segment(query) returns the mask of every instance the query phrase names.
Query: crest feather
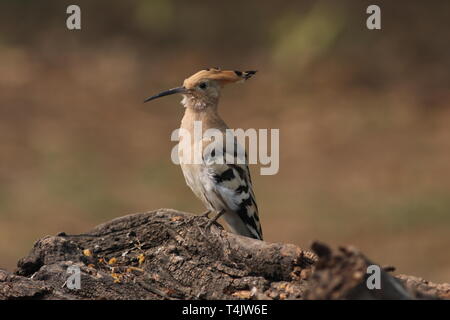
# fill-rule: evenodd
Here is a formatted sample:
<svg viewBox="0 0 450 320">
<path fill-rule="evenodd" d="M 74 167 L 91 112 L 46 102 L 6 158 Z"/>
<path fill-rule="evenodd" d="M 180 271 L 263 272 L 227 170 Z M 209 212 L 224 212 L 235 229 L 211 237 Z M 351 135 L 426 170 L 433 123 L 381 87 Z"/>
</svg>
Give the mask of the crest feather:
<svg viewBox="0 0 450 320">
<path fill-rule="evenodd" d="M 185 88 L 190 89 L 196 86 L 200 82 L 207 79 L 214 80 L 218 81 L 222 86 L 228 84 L 247 80 L 254 75 L 258 71 L 243 71 L 245 72 L 238 71 L 226 70 L 222 70 L 218 68 L 211 68 L 209 69 L 201 70 L 193 75 L 186 79 L 183 84 Z"/>
</svg>

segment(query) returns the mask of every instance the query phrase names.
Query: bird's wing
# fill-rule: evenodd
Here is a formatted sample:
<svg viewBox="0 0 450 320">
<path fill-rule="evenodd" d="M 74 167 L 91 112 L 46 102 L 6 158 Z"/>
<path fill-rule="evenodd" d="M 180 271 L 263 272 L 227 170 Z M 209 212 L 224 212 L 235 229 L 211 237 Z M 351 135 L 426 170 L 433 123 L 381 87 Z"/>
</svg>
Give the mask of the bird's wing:
<svg viewBox="0 0 450 320">
<path fill-rule="evenodd" d="M 234 151 L 226 148 L 222 148 L 222 154 L 218 153 L 213 142 L 210 144 L 203 154 L 203 161 L 205 162 L 203 179 L 207 180 L 204 184 L 209 186 L 216 199 L 210 199 L 210 201 L 219 200 L 227 211 L 235 213 L 239 217 L 239 221 L 243 223 L 252 237 L 262 240 L 262 231 L 259 219 L 257 206 L 253 190 L 247 158 L 244 149 L 239 146 L 235 139 L 234 147 Z M 238 149 L 242 152 L 244 163 L 240 164 L 236 160 L 239 154 Z M 227 163 L 227 160 L 234 159 L 233 163 Z M 233 229 L 233 224 L 229 226 Z"/>
</svg>

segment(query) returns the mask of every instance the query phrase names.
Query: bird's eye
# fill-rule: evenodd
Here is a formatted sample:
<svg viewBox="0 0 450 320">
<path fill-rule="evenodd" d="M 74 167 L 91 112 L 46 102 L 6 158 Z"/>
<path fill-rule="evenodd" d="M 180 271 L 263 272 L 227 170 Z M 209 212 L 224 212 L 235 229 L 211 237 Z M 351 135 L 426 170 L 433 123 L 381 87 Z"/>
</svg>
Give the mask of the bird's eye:
<svg viewBox="0 0 450 320">
<path fill-rule="evenodd" d="M 203 83 L 201 83 L 199 84 L 199 88 L 204 89 L 206 89 L 207 85 L 204 81 Z"/>
</svg>

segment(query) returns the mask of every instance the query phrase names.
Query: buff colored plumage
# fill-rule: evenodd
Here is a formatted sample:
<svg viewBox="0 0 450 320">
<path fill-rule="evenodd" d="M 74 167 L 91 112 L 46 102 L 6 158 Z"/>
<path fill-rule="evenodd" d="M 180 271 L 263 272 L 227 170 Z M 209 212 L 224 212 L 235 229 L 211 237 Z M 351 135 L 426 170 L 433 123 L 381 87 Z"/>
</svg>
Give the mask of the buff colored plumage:
<svg viewBox="0 0 450 320">
<path fill-rule="evenodd" d="M 186 142 L 191 145 L 191 150 L 210 150 L 200 155 L 202 162 L 194 163 L 192 153 L 190 160 L 180 151 L 181 167 L 187 184 L 208 209 L 206 216 L 213 212 L 216 214 L 211 221 L 212 223 L 222 216 L 232 232 L 245 236 L 262 240 L 263 236 L 249 170 L 247 163 L 239 164 L 239 162 L 227 163 L 226 159 L 232 158 L 236 159 L 237 154 L 221 147 L 226 144 L 216 145 L 217 141 L 202 137 Z M 247 80 L 257 72 L 253 71 L 224 71 L 217 68 L 213 68 L 199 71 L 184 81 L 183 86 L 162 92 L 145 100 L 149 101 L 164 96 L 176 93 L 180 93 L 184 96 L 182 102 L 186 109 L 181 124 L 181 129 L 186 130 L 194 138 L 194 127 L 196 122 L 201 124 L 202 130 L 215 129 L 225 134 L 228 127 L 218 113 L 218 104 L 221 91 L 224 85 Z M 223 148 L 223 153 L 215 154 L 217 148 Z M 236 149 L 240 148 L 234 139 Z M 194 148 L 197 143 L 202 148 Z M 221 156 L 223 161 L 216 161 Z"/>
</svg>

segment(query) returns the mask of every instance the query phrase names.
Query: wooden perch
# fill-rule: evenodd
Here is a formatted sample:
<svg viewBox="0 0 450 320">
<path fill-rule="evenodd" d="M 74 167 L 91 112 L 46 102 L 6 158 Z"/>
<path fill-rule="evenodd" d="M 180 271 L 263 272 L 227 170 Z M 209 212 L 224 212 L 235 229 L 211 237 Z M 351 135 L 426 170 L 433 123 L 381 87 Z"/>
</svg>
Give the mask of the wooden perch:
<svg viewBox="0 0 450 320">
<path fill-rule="evenodd" d="M 37 241 L 28 256 L 20 260 L 14 274 L 0 270 L 0 299 L 330 299 L 381 299 L 450 298 L 450 284 L 434 285 L 421 279 L 405 276 L 395 278 L 386 271 L 382 272 L 381 290 L 369 290 L 366 285 L 366 267 L 372 263 L 355 249 L 342 248 L 335 252 L 324 244 L 314 243 L 312 247 L 314 253 L 290 244 L 264 242 L 231 234 L 214 224 L 209 230 L 204 227 L 208 219 L 168 209 L 162 209 L 156 211 L 125 216 L 100 225 L 86 234 L 47 236 Z M 70 289 L 66 282 L 69 276 L 67 269 L 71 266 L 78 267 L 81 273 L 80 289 Z"/>
</svg>

